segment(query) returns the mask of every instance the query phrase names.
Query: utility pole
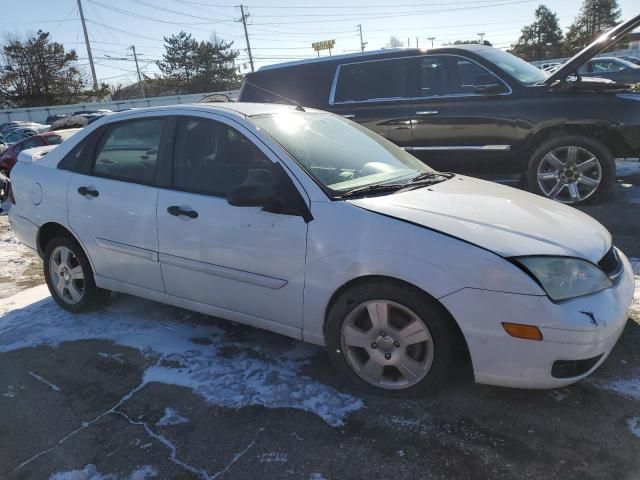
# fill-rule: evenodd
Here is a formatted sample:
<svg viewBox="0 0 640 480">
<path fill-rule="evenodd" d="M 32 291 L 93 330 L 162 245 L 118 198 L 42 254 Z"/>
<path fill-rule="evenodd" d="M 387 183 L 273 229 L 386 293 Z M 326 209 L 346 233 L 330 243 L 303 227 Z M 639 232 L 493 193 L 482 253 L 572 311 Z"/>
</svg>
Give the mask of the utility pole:
<svg viewBox="0 0 640 480">
<path fill-rule="evenodd" d="M 254 73 L 254 64 L 252 56 L 248 33 L 247 29 L 247 25 L 246 21 L 250 14 L 245 14 L 244 7 L 241 3 L 240 7 L 241 11 L 241 20 L 243 24 L 246 41 L 248 54 L 250 62 L 251 70 Z"/>
<path fill-rule="evenodd" d="M 135 62 L 137 73 L 139 83 L 143 99 L 144 98 L 146 98 L 144 83 L 141 76 L 136 52 L 135 47 L 133 44 L 131 47 L 133 54 L 133 55 Z"/>
<path fill-rule="evenodd" d="M 81 0 L 77 0 L 78 8 L 81 21 L 83 29 L 86 46 L 91 71 L 94 85 L 94 90 L 98 91 L 98 83 L 93 60 L 89 39 L 86 25 L 82 7 Z"/>
<path fill-rule="evenodd" d="M 418 38 L 420 37 L 416 36 L 416 48 L 419 48 Z"/>
<path fill-rule="evenodd" d="M 360 42 L 361 48 L 361 52 L 364 53 L 365 47 L 367 43 L 363 41 L 362 26 L 363 25 L 359 24 L 357 26 L 359 30 Z"/>
<path fill-rule="evenodd" d="M 431 41 L 431 46 L 433 49 L 434 44 L 434 41 L 436 37 L 432 36 L 433 37 L 426 37 L 428 38 L 426 39 Z"/>
</svg>

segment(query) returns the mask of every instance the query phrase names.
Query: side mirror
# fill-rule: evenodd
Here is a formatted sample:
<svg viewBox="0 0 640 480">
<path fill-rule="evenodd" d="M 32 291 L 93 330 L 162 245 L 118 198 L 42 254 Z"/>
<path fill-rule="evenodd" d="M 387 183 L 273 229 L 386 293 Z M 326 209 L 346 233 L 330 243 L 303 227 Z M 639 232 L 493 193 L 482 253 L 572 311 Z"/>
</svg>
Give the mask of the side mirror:
<svg viewBox="0 0 640 480">
<path fill-rule="evenodd" d="M 504 86 L 496 83 L 491 84 L 479 85 L 474 86 L 473 93 L 487 95 L 503 93 L 505 92 Z"/>
<path fill-rule="evenodd" d="M 231 206 L 246 207 L 264 207 L 273 202 L 276 198 L 276 192 L 272 174 L 269 170 L 250 170 L 249 175 L 245 182 L 228 192 L 227 197 L 227 201 Z"/>
</svg>

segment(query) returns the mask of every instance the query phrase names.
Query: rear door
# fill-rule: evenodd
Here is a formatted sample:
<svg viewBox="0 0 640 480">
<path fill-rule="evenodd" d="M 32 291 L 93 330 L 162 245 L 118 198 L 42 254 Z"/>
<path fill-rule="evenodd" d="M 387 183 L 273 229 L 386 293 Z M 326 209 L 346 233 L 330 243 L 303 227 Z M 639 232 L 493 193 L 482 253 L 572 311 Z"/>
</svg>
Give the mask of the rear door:
<svg viewBox="0 0 640 480">
<path fill-rule="evenodd" d="M 158 160 L 163 154 L 162 146 L 163 134 L 167 121 L 164 117 L 152 116 L 112 123 L 103 128 L 97 141 L 93 145 L 83 142 L 88 151 L 76 153 L 85 157 L 86 165 L 72 176 L 67 191 L 69 224 L 74 232 L 79 236 L 91 259 L 97 276 L 157 291 L 164 291 L 158 258 L 158 248 L 156 214 L 158 190 L 155 185 Z"/>
<path fill-rule="evenodd" d="M 515 138 L 516 117 L 512 103 L 510 86 L 483 66 L 468 58 L 456 55 L 428 55 L 416 58 L 417 86 L 413 103 L 412 142 L 409 149 L 414 155 L 437 169 L 469 173 L 517 173 L 519 166 L 511 161 L 511 148 Z"/>
<path fill-rule="evenodd" d="M 160 260 L 167 293 L 192 301 L 218 308 L 225 317 L 296 336 L 301 328 L 307 225 L 303 217 L 267 211 L 259 207 L 237 207 L 227 203 L 227 193 L 252 176 L 271 172 L 277 159 L 265 148 L 257 146 L 253 134 L 223 117 L 197 116 L 182 116 L 177 120 L 170 187 L 160 190 L 157 212 Z M 291 182 L 287 188 L 295 188 Z"/>
<path fill-rule="evenodd" d="M 357 122 L 401 146 L 409 146 L 411 142 L 411 100 L 410 59 L 406 58 L 377 60 L 338 65 L 329 101 L 329 110 Z"/>
</svg>

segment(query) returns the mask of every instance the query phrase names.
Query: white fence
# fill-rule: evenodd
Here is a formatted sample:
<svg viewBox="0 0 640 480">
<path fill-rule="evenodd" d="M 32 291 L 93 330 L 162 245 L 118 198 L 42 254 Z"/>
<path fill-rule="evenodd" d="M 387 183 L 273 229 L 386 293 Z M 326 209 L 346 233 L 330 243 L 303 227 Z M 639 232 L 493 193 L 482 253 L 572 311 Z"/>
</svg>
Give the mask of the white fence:
<svg viewBox="0 0 640 480">
<path fill-rule="evenodd" d="M 198 103 L 206 97 L 215 94 L 223 94 L 228 96 L 234 101 L 238 96 L 239 90 L 229 91 L 158 97 L 100 102 L 91 102 L 68 105 L 60 105 L 44 107 L 19 108 L 13 109 L 0 110 L 0 124 L 6 122 L 16 120 L 22 120 L 43 123 L 49 115 L 62 114 L 69 114 L 79 111 L 87 111 L 101 109 L 107 109 L 115 111 L 120 109 L 170 105 L 189 103 Z"/>
</svg>

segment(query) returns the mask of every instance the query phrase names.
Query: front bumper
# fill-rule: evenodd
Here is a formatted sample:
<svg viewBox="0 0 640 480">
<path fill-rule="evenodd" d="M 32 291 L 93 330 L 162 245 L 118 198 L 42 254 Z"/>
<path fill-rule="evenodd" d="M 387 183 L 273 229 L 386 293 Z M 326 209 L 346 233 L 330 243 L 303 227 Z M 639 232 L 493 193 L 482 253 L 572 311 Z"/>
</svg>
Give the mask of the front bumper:
<svg viewBox="0 0 640 480">
<path fill-rule="evenodd" d="M 586 377 L 603 363 L 620 337 L 628 318 L 628 310 L 633 300 L 634 278 L 632 267 L 624 254 L 619 254 L 625 270 L 614 286 L 604 291 L 555 304 L 545 296 L 522 295 L 466 288 L 440 299 L 457 321 L 466 339 L 473 365 L 476 382 L 500 386 L 524 388 L 553 388 L 565 386 Z M 560 361 L 581 361 L 598 357 L 585 372 L 575 376 L 558 378 L 551 375 L 554 363 Z M 542 342 L 510 337 L 502 327 L 502 322 L 518 323 L 538 326 L 543 336 Z"/>
</svg>

